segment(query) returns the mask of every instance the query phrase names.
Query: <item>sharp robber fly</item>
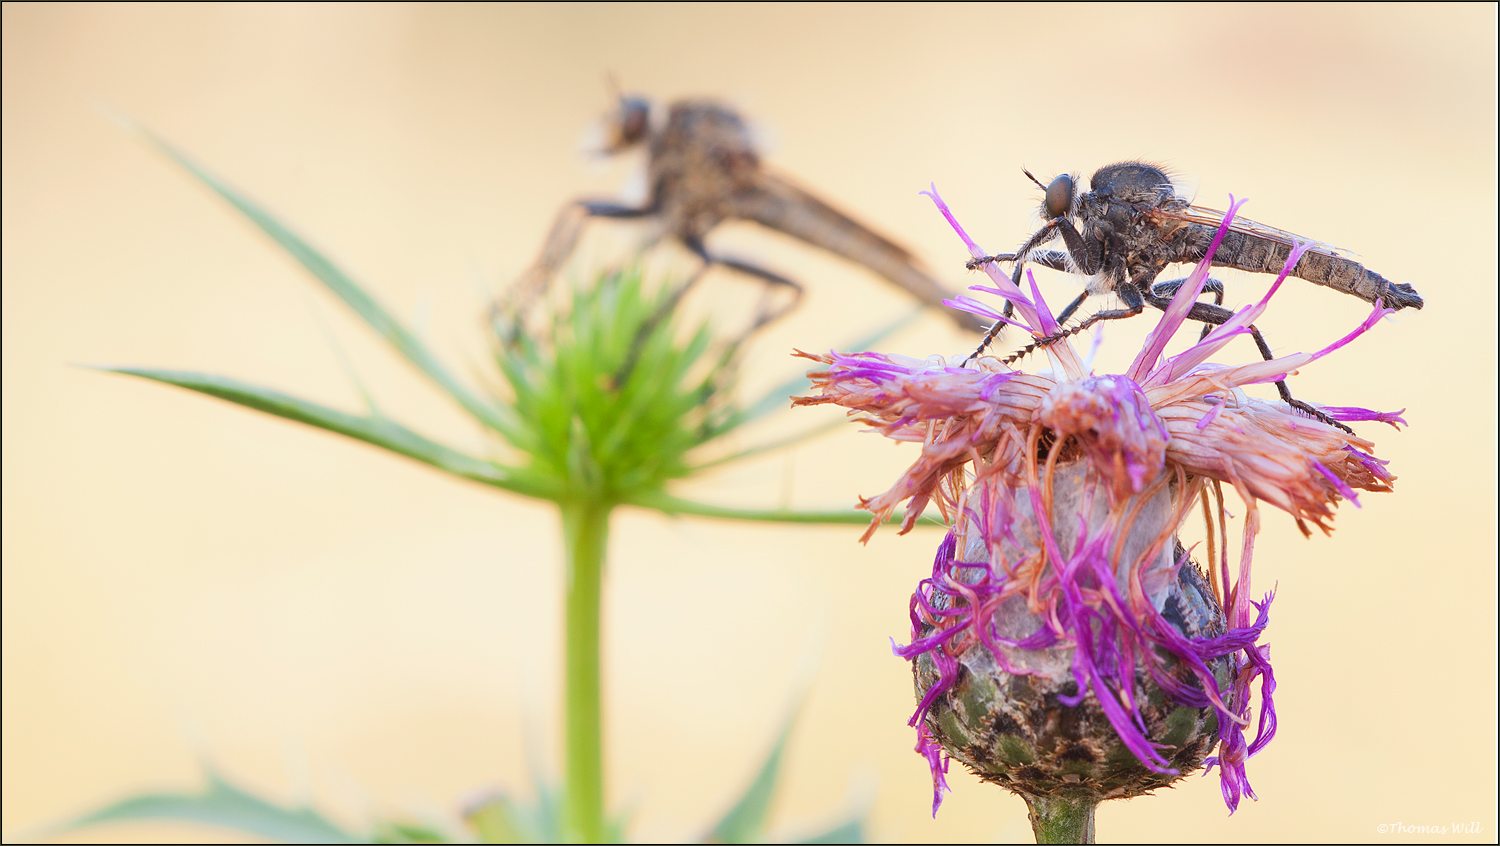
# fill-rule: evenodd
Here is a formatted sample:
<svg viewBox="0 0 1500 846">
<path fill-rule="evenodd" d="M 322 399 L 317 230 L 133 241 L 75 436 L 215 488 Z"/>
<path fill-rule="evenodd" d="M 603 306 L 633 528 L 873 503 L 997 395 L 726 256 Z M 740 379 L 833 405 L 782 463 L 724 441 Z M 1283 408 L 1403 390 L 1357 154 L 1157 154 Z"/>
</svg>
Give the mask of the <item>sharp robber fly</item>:
<svg viewBox="0 0 1500 846">
<path fill-rule="evenodd" d="M 1124 307 L 1100 311 L 1054 336 L 1038 340 L 1007 359 L 1008 363 L 1033 350 L 1087 329 L 1099 321 L 1129 317 L 1141 313 L 1147 304 L 1164 311 L 1185 279 L 1155 281 L 1168 264 L 1201 262 L 1225 216 L 1223 212 L 1193 205 L 1179 195 L 1169 175 L 1161 167 L 1134 161 L 1103 166 L 1091 176 L 1089 192 L 1078 193 L 1078 175 L 1061 174 L 1045 186 L 1025 169 L 1024 174 L 1046 192 L 1040 211 L 1045 223 L 1014 253 L 984 257 L 968 262 L 971 270 L 988 261 L 1014 261 L 1012 276 L 1017 279 L 1025 262 L 1093 277 L 1087 288 L 1056 317 L 1063 325 L 1089 296 L 1114 292 Z M 1410 285 L 1393 283 L 1327 245 L 1316 244 L 1302 255 L 1290 275 L 1395 309 L 1422 308 L 1423 300 Z M 1312 240 L 1237 216 L 1213 257 L 1212 264 L 1258 273 L 1279 273 L 1295 244 Z M 1194 303 L 1187 318 L 1213 326 L 1223 323 L 1234 314 L 1223 306 L 1223 283 L 1210 277 L 1203 290 L 1215 296 L 1215 303 Z M 1293 400 L 1284 381 L 1276 384 L 1283 401 L 1326 422 L 1333 422 L 1307 404 Z M 1269 361 L 1273 354 L 1259 330 L 1252 326 L 1250 331 L 1262 355 Z M 974 354 L 980 356 L 1004 323 L 996 323 Z M 1066 250 L 1040 249 L 1060 237 Z"/>
<path fill-rule="evenodd" d="M 726 220 L 750 220 L 866 267 L 927 305 L 941 310 L 962 328 L 981 333 L 990 327 L 975 315 L 943 307 L 942 302 L 955 294 L 925 271 L 908 251 L 762 165 L 746 123 L 732 107 L 709 99 L 678 100 L 664 108 L 638 96 L 622 96 L 606 123 L 608 140 L 602 152 L 611 155 L 642 146 L 646 147 L 648 196 L 644 204 L 632 205 L 610 200 L 579 199 L 567 204 L 557 217 L 539 258 L 513 287 L 510 306 L 518 312 L 542 293 L 551 277 L 571 254 L 588 219 L 646 219 L 655 224 L 655 238 L 672 237 L 702 260 L 704 270 L 716 264 L 757 278 L 768 284 L 766 298 L 752 321 L 752 330 L 787 313 L 801 297 L 802 285 L 757 263 L 713 252 L 705 241 L 711 230 Z M 790 302 L 772 309 L 769 294 L 774 289 L 791 292 Z M 672 294 L 674 304 L 701 275 L 701 271 Z"/>
</svg>

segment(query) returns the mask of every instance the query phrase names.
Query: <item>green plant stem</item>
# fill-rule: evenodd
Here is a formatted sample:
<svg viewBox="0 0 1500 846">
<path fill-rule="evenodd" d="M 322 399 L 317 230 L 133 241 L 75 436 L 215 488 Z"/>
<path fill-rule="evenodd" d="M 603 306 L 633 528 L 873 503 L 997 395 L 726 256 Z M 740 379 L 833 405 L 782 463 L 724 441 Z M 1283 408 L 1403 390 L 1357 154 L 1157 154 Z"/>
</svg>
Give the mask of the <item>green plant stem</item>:
<svg viewBox="0 0 1500 846">
<path fill-rule="evenodd" d="M 1098 801 L 1090 798 L 1077 799 L 1052 796 L 1023 796 L 1028 808 L 1028 815 L 1037 844 L 1092 844 L 1096 842 L 1095 819 Z"/>
<path fill-rule="evenodd" d="M 560 503 L 566 550 L 565 622 L 565 790 L 567 838 L 575 842 L 601 843 L 605 838 L 600 644 L 602 584 L 609 519 L 614 503 L 591 499 L 574 499 Z"/>
<path fill-rule="evenodd" d="M 660 491 L 634 492 L 625 500 L 624 504 L 655 510 L 672 516 L 685 515 L 744 521 L 797 524 L 868 525 L 873 517 L 869 512 L 857 511 L 852 507 L 837 511 L 810 511 L 785 508 L 763 509 L 750 509 L 715 505 L 677 497 Z M 943 528 L 940 520 L 931 516 L 923 516 L 916 525 Z M 903 516 L 898 512 L 885 522 L 898 525 Z"/>
</svg>

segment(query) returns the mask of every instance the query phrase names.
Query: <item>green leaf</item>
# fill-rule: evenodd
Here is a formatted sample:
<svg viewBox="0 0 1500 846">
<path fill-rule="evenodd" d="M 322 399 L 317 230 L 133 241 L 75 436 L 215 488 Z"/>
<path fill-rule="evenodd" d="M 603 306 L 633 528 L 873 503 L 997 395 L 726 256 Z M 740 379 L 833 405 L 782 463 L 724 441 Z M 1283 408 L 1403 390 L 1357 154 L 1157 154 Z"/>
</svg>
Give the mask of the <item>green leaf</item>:
<svg viewBox="0 0 1500 846">
<path fill-rule="evenodd" d="M 295 843 L 370 843 L 369 837 L 346 831 L 309 808 L 286 808 L 243 791 L 210 769 L 208 789 L 198 794 L 174 793 L 146 794 L 129 798 L 62 824 L 60 832 L 95 824 L 133 820 L 172 820 L 210 824 L 239 830 L 270 839 Z"/>
<path fill-rule="evenodd" d="M 436 827 L 424 824 L 404 822 L 384 822 L 379 824 L 372 840 L 376 843 L 387 844 L 446 843 L 454 842 L 454 838 Z"/>
<path fill-rule="evenodd" d="M 463 816 L 481 843 L 498 844 L 507 844 L 533 842 L 543 842 L 543 838 L 536 833 L 528 818 L 529 812 L 509 797 L 502 794 L 495 794 L 469 807 Z"/>
<path fill-rule="evenodd" d="M 529 803 L 518 800 L 498 791 L 469 806 L 463 817 L 481 843 L 564 843 L 562 835 L 564 826 L 562 797 L 554 787 L 538 775 L 533 779 L 536 799 Z M 609 828 L 609 842 L 623 842 L 623 829 L 616 823 Z"/>
<path fill-rule="evenodd" d="M 805 844 L 864 843 L 864 822 L 862 818 L 854 818 L 818 834 L 796 841 Z"/>
<path fill-rule="evenodd" d="M 560 789 L 556 789 L 544 780 L 539 773 L 534 772 L 533 783 L 536 799 L 529 809 L 529 821 L 536 834 L 532 839 L 540 842 L 557 843 L 563 842 L 562 835 L 564 828 L 564 798 Z"/>
<path fill-rule="evenodd" d="M 555 498 L 556 492 L 543 483 L 514 473 L 498 465 L 472 457 L 431 440 L 385 417 L 354 415 L 277 391 L 230 378 L 192 372 L 121 367 L 105 368 L 96 369 L 158 381 L 209 395 L 269 414 L 344 435 L 414 459 L 456 476 L 534 497 Z"/>
<path fill-rule="evenodd" d="M 795 723 L 797 714 L 795 710 L 787 720 L 760 770 L 743 795 L 714 827 L 706 839 L 710 843 L 742 843 L 765 842 L 767 838 L 766 826 L 771 802 L 790 733 Z M 865 813 L 856 816 L 829 829 L 796 841 L 800 843 L 861 843 L 863 839 Z"/>
<path fill-rule="evenodd" d="M 520 801 L 500 792 L 496 792 L 469 806 L 463 817 L 480 843 L 568 843 L 563 837 L 563 801 L 561 792 L 538 775 L 533 780 L 537 798 L 531 803 Z M 626 815 L 615 815 L 606 820 L 604 843 L 625 843 Z"/>
<path fill-rule="evenodd" d="M 446 369 L 417 336 L 398 321 L 375 299 L 334 263 L 279 220 L 200 165 L 186 154 L 127 117 L 116 114 L 114 119 L 162 152 L 227 201 L 258 227 L 337 296 L 419 370 L 453 398 L 459 405 L 483 423 L 497 430 L 503 430 L 507 424 L 503 410 L 473 394 Z"/>
<path fill-rule="evenodd" d="M 771 801 L 788 739 L 795 720 L 795 712 L 786 722 L 762 767 L 743 795 L 714 827 L 707 838 L 709 843 L 747 843 L 758 842 L 763 839 Z"/>
</svg>

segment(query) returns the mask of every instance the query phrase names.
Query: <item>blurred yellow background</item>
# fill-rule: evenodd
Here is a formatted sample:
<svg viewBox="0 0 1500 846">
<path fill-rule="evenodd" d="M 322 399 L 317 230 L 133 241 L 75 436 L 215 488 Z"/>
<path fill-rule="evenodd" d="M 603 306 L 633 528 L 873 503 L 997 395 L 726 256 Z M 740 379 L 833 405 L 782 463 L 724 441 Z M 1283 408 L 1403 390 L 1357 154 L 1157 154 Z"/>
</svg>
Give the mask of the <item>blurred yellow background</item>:
<svg viewBox="0 0 1500 846">
<path fill-rule="evenodd" d="M 968 283 L 962 246 L 919 191 L 934 182 L 981 246 L 1003 250 L 1034 229 L 1037 192 L 1018 168 L 1046 177 L 1139 156 L 1171 164 L 1215 208 L 1249 196 L 1248 217 L 1343 246 L 1427 299 L 1293 381 L 1303 399 L 1407 412 L 1408 430 L 1361 424 L 1399 479 L 1395 491 L 1340 510 L 1335 536 L 1303 539 L 1286 515 L 1266 509 L 1255 584 L 1278 592 L 1267 637 L 1278 674 L 1279 737 L 1248 769 L 1259 799 L 1227 818 L 1215 776 L 1099 811 L 1102 841 L 1432 840 L 1376 827 L 1479 824 L 1443 842 L 1495 839 L 1496 172 L 1495 6 L 806 7 L 138 6 L 5 5 L 3 9 L 4 827 L 7 837 L 138 790 L 196 788 L 204 760 L 271 797 L 307 800 L 352 826 L 375 815 L 441 819 L 478 787 L 529 793 L 528 755 L 550 770 L 557 761 L 560 551 L 553 512 L 360 445 L 186 392 L 71 366 L 114 363 L 227 374 L 356 411 L 361 403 L 338 358 L 346 354 L 387 412 L 436 439 L 483 454 L 483 437 L 264 238 L 180 171 L 107 120 L 97 105 L 131 114 L 297 225 L 467 374 L 487 372 L 479 320 L 487 300 L 532 261 L 555 211 L 570 197 L 620 195 L 632 162 L 592 163 L 579 153 L 579 136 L 610 104 L 604 79 L 662 99 L 709 94 L 731 100 L 763 132 L 769 164 L 908 246 L 953 287 Z M 953 768 L 954 792 L 932 821 L 927 767 L 913 751 L 911 676 L 886 639 L 907 640 L 907 596 L 929 569 L 937 533 L 883 531 L 861 548 L 858 527 L 777 528 L 620 512 L 611 538 L 605 645 L 609 797 L 640 839 L 698 838 L 749 779 L 801 684 L 812 678 L 775 810 L 776 831 L 792 837 L 869 806 L 873 840 L 1031 840 L 1022 801 Z M 738 224 L 714 237 L 808 284 L 802 308 L 758 340 L 746 396 L 802 370 L 789 349 L 829 350 L 912 306 L 864 271 L 779 235 Z M 851 430 L 688 486 L 695 496 L 724 503 L 845 507 L 888 486 L 913 454 Z M 1291 279 L 1261 326 L 1280 351 L 1318 349 L 1359 323 L 1367 304 Z M 972 341 L 932 314 L 884 348 L 919 356 L 960 351 Z M 83 831 L 95 839 L 195 841 L 211 829 L 135 823 Z M 587 256 L 619 256 L 631 229 L 601 223 L 584 243 Z M 1261 295 L 1269 278 L 1225 272 L 1232 306 Z M 1147 324 L 1110 326 L 1106 347 L 1128 357 Z M 1077 292 L 1076 279 L 1038 272 L 1054 308 Z M 838 415 L 826 408 L 789 412 L 776 426 L 818 425 Z M 748 284 L 718 273 L 722 291 Z"/>
</svg>

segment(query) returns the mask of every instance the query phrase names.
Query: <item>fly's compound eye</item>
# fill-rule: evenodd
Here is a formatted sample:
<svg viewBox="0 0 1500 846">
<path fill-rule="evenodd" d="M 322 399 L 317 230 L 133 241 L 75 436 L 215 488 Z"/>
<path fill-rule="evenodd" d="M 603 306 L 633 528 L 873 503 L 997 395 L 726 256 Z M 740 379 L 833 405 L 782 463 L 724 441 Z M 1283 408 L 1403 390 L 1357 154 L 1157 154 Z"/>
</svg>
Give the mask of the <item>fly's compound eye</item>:
<svg viewBox="0 0 1500 846">
<path fill-rule="evenodd" d="M 1062 217 L 1067 214 L 1071 207 L 1073 200 L 1075 188 L 1075 182 L 1071 176 L 1064 174 L 1057 177 L 1047 186 L 1043 208 L 1045 217 L 1051 219 Z"/>
<path fill-rule="evenodd" d="M 632 97 L 621 97 L 617 123 L 614 129 L 613 149 L 621 149 L 641 141 L 647 133 L 649 114 L 649 103 L 642 98 Z"/>
</svg>

